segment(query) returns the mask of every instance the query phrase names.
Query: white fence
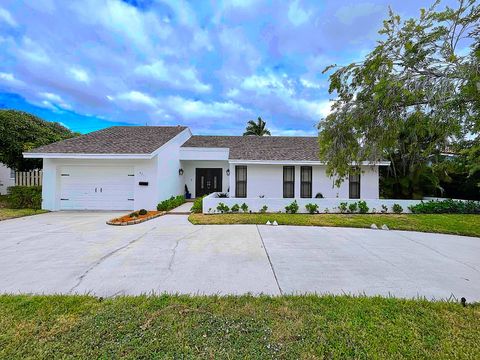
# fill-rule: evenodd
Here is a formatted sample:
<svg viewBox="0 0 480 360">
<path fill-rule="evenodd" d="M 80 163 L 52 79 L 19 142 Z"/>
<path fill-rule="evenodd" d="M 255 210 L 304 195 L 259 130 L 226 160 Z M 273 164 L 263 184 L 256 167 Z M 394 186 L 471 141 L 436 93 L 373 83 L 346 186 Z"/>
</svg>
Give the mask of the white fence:
<svg viewBox="0 0 480 360">
<path fill-rule="evenodd" d="M 368 207 L 370 213 L 379 213 L 384 212 L 389 213 L 393 213 L 393 204 L 399 204 L 403 209 L 403 213 L 410 213 L 409 206 L 419 204 L 422 200 L 370 199 L 352 199 L 330 198 L 263 198 L 221 198 L 217 197 L 217 193 L 212 193 L 203 199 L 203 213 L 209 214 L 218 213 L 217 207 L 221 202 L 230 208 L 235 204 L 242 205 L 244 202 L 248 207 L 248 211 L 255 212 L 259 212 L 264 206 L 268 206 L 266 212 L 274 213 L 279 212 L 285 212 L 285 206 L 289 205 L 295 200 L 299 206 L 298 213 L 308 213 L 305 205 L 310 204 L 318 204 L 318 213 L 340 213 L 340 203 L 347 203 L 347 206 L 352 203 L 357 203 L 361 200 L 365 201 Z"/>
</svg>

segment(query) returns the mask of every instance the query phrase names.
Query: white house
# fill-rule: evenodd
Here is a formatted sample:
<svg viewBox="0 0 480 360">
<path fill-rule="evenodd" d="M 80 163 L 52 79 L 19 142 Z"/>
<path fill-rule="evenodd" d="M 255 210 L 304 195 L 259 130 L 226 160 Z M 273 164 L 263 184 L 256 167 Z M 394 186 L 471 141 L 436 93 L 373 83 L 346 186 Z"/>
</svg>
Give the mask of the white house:
<svg viewBox="0 0 480 360">
<path fill-rule="evenodd" d="M 228 193 L 230 198 L 253 199 L 282 199 L 290 201 L 319 197 L 341 199 L 379 199 L 379 166 L 388 165 L 388 162 L 359 164 L 361 175 L 353 176 L 338 187 L 334 187 L 333 180 L 326 175 L 325 166 L 318 159 L 318 137 L 193 136 L 189 128 L 182 126 L 124 126 L 109 128 L 41 147 L 23 155 L 27 158 L 43 158 L 43 208 L 48 210 L 81 209 L 113 210 L 154 209 L 158 202 L 173 195 L 184 194 L 185 185 L 194 198 L 210 193 L 221 192 Z"/>
<path fill-rule="evenodd" d="M 15 174 L 14 170 L 9 168 L 5 165 L 1 163 L 0 164 L 0 195 L 5 195 L 7 192 L 8 187 L 16 185 L 15 184 Z"/>
</svg>

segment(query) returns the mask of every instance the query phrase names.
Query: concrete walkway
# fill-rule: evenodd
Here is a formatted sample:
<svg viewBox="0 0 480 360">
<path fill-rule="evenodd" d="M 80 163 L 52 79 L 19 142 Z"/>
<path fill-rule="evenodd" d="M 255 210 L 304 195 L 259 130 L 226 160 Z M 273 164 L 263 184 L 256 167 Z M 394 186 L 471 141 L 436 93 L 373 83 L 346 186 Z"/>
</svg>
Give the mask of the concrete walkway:
<svg viewBox="0 0 480 360">
<path fill-rule="evenodd" d="M 91 293 L 100 296 L 149 293 L 230 294 L 261 293 L 275 295 L 283 293 L 344 293 L 409 297 L 423 296 L 430 298 L 466 297 L 468 301 L 480 300 L 480 238 L 408 232 L 361 229 L 281 226 L 227 225 L 194 226 L 182 215 L 167 215 L 138 225 L 121 227 L 107 226 L 104 221 L 120 214 L 111 212 L 57 212 L 0 222 L 0 292 L 17 293 Z"/>
<path fill-rule="evenodd" d="M 185 203 L 179 206 L 174 209 L 173 209 L 168 213 L 175 214 L 190 214 L 193 203 L 191 202 L 185 202 Z"/>
</svg>

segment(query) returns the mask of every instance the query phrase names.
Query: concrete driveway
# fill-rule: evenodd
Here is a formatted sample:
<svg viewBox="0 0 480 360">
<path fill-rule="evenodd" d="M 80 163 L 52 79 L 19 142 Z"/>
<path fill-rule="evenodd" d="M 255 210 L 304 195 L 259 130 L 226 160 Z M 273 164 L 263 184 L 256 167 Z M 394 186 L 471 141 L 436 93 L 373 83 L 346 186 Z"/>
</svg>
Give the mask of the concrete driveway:
<svg viewBox="0 0 480 360">
<path fill-rule="evenodd" d="M 466 297 L 468 301 L 480 300 L 480 238 L 409 232 L 338 228 L 240 225 L 210 226 L 192 226 L 184 215 L 167 215 L 138 225 L 122 227 L 107 226 L 104 222 L 119 213 L 95 212 L 57 212 L 0 222 L 0 292 L 17 293 L 90 293 L 100 296 L 124 294 L 158 293 L 245 294 L 318 293 L 384 295 L 403 297 L 423 296 L 430 298 Z"/>
</svg>

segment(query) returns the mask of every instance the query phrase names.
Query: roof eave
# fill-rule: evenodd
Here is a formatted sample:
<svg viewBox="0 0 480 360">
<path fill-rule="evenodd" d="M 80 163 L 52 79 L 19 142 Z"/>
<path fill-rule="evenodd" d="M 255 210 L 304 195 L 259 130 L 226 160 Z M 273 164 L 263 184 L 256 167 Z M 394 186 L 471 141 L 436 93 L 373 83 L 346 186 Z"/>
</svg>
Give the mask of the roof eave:
<svg viewBox="0 0 480 360">
<path fill-rule="evenodd" d="M 26 152 L 22 154 L 26 158 L 35 158 L 58 159 L 150 159 L 155 155 L 151 154 L 105 154 L 83 153 L 30 153 Z"/>
</svg>

